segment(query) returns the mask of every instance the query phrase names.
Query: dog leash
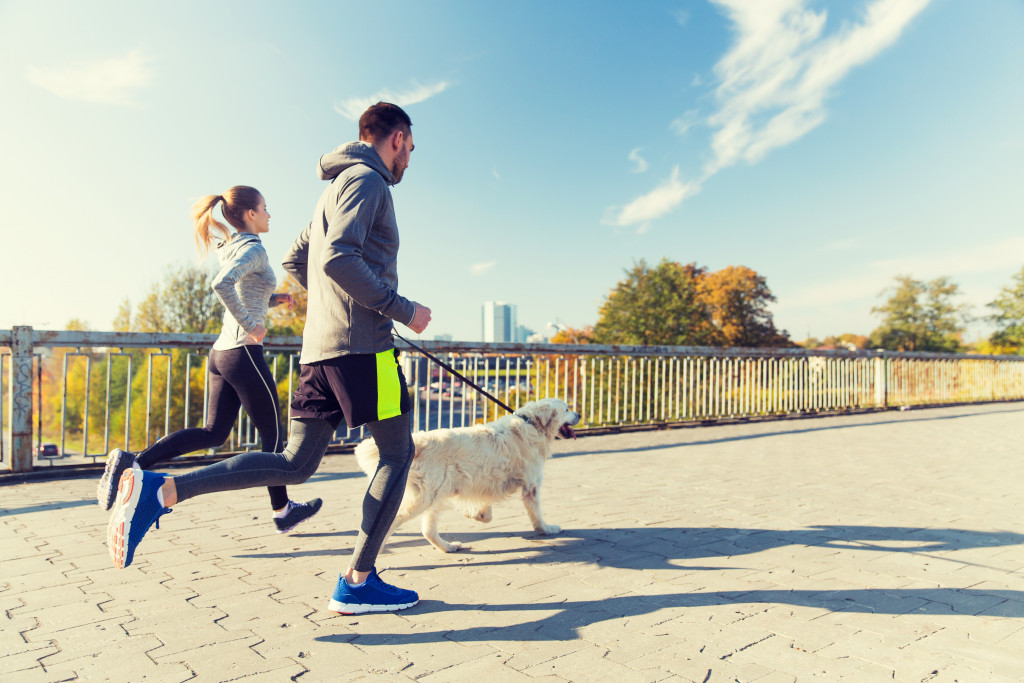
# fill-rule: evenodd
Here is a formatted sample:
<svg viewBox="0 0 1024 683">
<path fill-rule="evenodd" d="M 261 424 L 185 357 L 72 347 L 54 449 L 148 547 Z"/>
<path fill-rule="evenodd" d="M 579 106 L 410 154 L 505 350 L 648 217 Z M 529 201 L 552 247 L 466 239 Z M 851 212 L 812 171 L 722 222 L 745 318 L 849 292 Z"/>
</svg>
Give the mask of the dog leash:
<svg viewBox="0 0 1024 683">
<path fill-rule="evenodd" d="M 516 414 L 515 410 L 507 405 L 478 385 L 467 378 L 448 364 L 426 350 L 406 339 L 396 332 L 392 331 L 393 335 L 438 364 L 463 382 L 488 398 L 496 404 L 508 412 L 515 415 L 527 422 L 531 420 L 520 414 Z"/>
</svg>

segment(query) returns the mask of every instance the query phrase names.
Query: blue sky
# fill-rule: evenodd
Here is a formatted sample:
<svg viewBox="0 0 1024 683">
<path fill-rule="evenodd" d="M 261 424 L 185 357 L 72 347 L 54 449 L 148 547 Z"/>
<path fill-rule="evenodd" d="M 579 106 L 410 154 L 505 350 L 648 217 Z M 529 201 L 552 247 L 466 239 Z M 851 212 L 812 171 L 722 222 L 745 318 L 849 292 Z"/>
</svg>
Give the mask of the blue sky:
<svg viewBox="0 0 1024 683">
<path fill-rule="evenodd" d="M 309 220 L 323 185 L 314 174 L 319 155 L 357 136 L 354 116 L 378 97 L 403 104 L 412 118 L 416 149 L 404 181 L 393 190 L 401 233 L 400 293 L 433 309 L 433 323 L 421 338 L 450 333 L 457 340 L 479 340 L 481 303 L 494 299 L 517 304 L 519 322 L 543 333 L 555 321 L 576 327 L 594 323 L 604 298 L 637 259 L 694 261 L 713 270 L 743 264 L 763 274 L 776 297 L 774 320 L 794 338 L 871 331 L 879 321 L 869 313 L 895 275 L 953 278 L 978 315 L 1024 265 L 1024 135 L 1019 117 L 1024 108 L 1024 4 L 1016 0 L 835 0 L 755 0 L 648 2 L 265 2 L 85 3 L 0 0 L 0 193 L 4 295 L 0 300 L 0 329 L 19 324 L 58 330 L 73 316 L 108 330 L 122 300 L 137 304 L 170 267 L 196 262 L 188 213 L 195 198 L 244 183 L 262 190 L 273 218 L 264 242 L 274 264 Z M 988 331 L 976 323 L 970 338 Z"/>
</svg>

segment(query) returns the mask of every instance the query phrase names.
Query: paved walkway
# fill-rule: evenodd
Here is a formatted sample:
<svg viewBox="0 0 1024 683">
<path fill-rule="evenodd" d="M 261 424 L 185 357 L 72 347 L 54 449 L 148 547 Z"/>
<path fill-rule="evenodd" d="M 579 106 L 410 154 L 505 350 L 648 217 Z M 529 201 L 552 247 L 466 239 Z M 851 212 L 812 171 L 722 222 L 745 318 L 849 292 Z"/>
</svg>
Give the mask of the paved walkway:
<svg viewBox="0 0 1024 683">
<path fill-rule="evenodd" d="M 421 604 L 400 614 L 345 617 L 325 611 L 336 577 L 349 558 L 365 480 L 348 455 L 330 456 L 310 483 L 292 489 L 296 498 L 324 497 L 324 511 L 292 537 L 273 534 L 263 491 L 221 493 L 185 502 L 146 537 L 131 568 L 113 569 L 104 544 L 107 515 L 94 504 L 94 480 L 43 481 L 0 487 L 0 680 L 228 681 L 235 680 L 616 681 L 1021 681 L 1024 668 L 1024 404 L 974 406 L 592 437 L 556 444 L 559 456 L 549 463 L 543 497 L 547 518 L 566 529 L 554 538 L 535 537 L 518 501 L 495 507 L 495 522 L 484 526 L 453 514 L 442 518 L 442 532 L 472 547 L 452 556 L 436 552 L 410 526 L 396 535 L 393 551 L 379 558 L 386 579 L 421 592 Z"/>
</svg>

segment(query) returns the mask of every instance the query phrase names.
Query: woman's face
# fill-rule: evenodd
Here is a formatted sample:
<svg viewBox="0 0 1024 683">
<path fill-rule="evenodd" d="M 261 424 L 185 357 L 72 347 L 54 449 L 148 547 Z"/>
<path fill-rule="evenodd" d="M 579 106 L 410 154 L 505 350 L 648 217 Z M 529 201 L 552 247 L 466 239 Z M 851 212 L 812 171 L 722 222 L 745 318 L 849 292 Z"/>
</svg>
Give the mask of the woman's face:
<svg viewBox="0 0 1024 683">
<path fill-rule="evenodd" d="M 260 234 L 269 232 L 269 223 L 270 215 L 267 209 L 265 199 L 261 197 L 256 208 L 245 212 L 245 222 L 249 232 L 253 234 Z"/>
</svg>

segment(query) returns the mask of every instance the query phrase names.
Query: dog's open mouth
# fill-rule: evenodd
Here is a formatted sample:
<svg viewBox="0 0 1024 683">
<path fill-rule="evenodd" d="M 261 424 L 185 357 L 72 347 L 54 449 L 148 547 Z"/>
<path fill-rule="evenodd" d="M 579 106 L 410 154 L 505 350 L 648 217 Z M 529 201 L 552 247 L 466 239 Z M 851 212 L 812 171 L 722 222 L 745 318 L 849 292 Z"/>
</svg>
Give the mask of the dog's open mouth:
<svg viewBox="0 0 1024 683">
<path fill-rule="evenodd" d="M 563 438 L 576 440 L 576 435 L 573 429 L 567 424 L 563 424 L 561 428 L 559 429 L 559 433 Z"/>
</svg>

